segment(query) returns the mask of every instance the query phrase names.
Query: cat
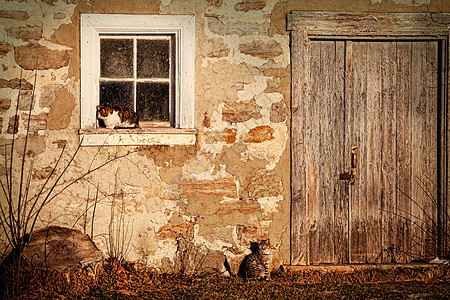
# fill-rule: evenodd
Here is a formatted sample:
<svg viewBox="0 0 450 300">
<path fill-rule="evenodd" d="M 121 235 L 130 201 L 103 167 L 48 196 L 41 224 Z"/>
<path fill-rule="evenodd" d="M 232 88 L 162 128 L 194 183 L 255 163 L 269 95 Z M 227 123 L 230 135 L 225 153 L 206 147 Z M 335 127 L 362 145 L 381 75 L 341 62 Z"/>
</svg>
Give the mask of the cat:
<svg viewBox="0 0 450 300">
<path fill-rule="evenodd" d="M 133 110 L 126 106 L 120 105 L 113 106 L 112 108 L 108 106 L 97 105 L 97 118 L 102 121 L 105 127 L 110 129 L 117 128 L 135 128 L 139 127 L 138 116 Z"/>
<path fill-rule="evenodd" d="M 239 269 L 238 276 L 246 280 L 259 280 L 263 279 L 268 280 L 270 279 L 270 272 L 269 268 L 271 263 L 272 258 L 272 254 L 270 245 L 270 241 L 268 240 L 261 240 L 258 242 L 251 242 L 251 247 L 252 253 L 246 256 L 243 260 L 241 264 Z"/>
</svg>

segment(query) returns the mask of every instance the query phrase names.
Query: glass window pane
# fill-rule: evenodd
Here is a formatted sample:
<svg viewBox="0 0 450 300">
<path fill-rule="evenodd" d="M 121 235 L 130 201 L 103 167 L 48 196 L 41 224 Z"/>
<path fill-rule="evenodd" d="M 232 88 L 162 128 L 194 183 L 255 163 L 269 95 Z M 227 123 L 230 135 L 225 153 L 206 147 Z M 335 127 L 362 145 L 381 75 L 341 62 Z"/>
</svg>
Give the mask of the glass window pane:
<svg viewBox="0 0 450 300">
<path fill-rule="evenodd" d="M 133 82 L 100 82 L 100 105 L 110 106 L 119 105 L 124 105 L 132 108 L 134 107 L 133 100 Z"/>
<path fill-rule="evenodd" d="M 137 41 L 137 78 L 169 78 L 169 65 L 170 45 L 169 40 L 160 39 L 154 40 L 141 40 L 141 39 Z"/>
<path fill-rule="evenodd" d="M 133 78 L 133 39 L 100 39 L 101 63 L 101 77 L 112 78 Z"/>
<path fill-rule="evenodd" d="M 169 83 L 137 83 L 137 90 L 136 109 L 138 113 L 140 120 L 145 121 L 169 121 Z"/>
</svg>

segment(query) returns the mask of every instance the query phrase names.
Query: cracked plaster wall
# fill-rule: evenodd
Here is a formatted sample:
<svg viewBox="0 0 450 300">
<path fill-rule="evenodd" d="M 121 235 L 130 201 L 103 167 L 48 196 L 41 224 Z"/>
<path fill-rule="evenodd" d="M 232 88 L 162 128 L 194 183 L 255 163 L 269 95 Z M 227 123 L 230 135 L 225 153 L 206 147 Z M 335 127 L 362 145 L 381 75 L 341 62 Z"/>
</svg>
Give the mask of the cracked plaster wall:
<svg viewBox="0 0 450 300">
<path fill-rule="evenodd" d="M 82 148 L 65 174 L 57 192 L 64 189 L 44 208 L 38 225 L 56 224 L 76 228 L 91 233 L 93 223 L 94 242 L 107 253 L 113 194 L 117 195 L 115 215 L 123 216 L 126 239 L 130 241 L 127 259 L 166 271 L 174 270 L 175 266 L 176 239 L 180 237 L 217 253 L 207 262 L 219 269 L 226 256 L 235 273 L 242 257 L 248 252 L 249 242 L 259 238 L 270 238 L 274 251 L 273 268 L 289 263 L 290 181 L 289 138 L 290 69 L 289 33 L 285 31 L 287 13 L 294 10 L 369 11 L 429 11 L 450 12 L 450 3 L 445 0 L 356 0 L 327 1 L 247 0 L 163 0 L 157 1 L 137 0 L 85 1 L 65 0 L 2 0 L 0 12 L 0 63 L 2 70 L 0 81 L 0 124 L 2 145 L 10 139 L 13 132 L 17 132 L 17 145 L 24 145 L 24 134 L 36 64 L 38 70 L 27 155 L 37 154 L 34 163 L 31 190 L 35 193 L 48 178 L 59 154 L 64 147 L 63 163 L 67 163 L 78 144 L 78 131 L 80 123 L 79 13 L 195 14 L 196 18 L 196 105 L 195 126 L 198 131 L 196 146 L 156 146 L 139 148 L 125 147 Z M 104 161 L 129 151 L 136 151 L 88 175 L 85 179 L 63 188 L 84 172 L 101 165 Z M 21 93 L 19 127 L 14 129 L 14 115 L 18 91 L 17 84 L 20 72 L 27 81 Z M 94 202 L 97 202 L 93 221 Z M 62 173 L 60 166 L 55 174 Z M 0 243 L 6 243 L 2 235 Z"/>
</svg>

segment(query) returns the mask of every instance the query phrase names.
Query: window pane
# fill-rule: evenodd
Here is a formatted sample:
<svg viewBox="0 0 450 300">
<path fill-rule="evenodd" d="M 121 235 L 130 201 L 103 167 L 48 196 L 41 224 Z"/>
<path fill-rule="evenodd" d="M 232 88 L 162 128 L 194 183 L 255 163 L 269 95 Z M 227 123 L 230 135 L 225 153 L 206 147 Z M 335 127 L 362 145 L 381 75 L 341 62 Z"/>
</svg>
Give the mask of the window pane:
<svg viewBox="0 0 450 300">
<path fill-rule="evenodd" d="M 169 40 L 137 40 L 137 74 L 138 78 L 169 78 L 169 63 L 170 47 Z"/>
<path fill-rule="evenodd" d="M 147 121 L 169 121 L 169 83 L 137 83 L 137 94 L 136 107 L 140 120 Z"/>
<path fill-rule="evenodd" d="M 100 105 L 112 106 L 117 105 L 124 105 L 132 108 L 134 107 L 133 100 L 133 82 L 100 82 Z"/>
<path fill-rule="evenodd" d="M 100 39 L 101 57 L 101 77 L 116 78 L 133 78 L 133 39 Z"/>
</svg>

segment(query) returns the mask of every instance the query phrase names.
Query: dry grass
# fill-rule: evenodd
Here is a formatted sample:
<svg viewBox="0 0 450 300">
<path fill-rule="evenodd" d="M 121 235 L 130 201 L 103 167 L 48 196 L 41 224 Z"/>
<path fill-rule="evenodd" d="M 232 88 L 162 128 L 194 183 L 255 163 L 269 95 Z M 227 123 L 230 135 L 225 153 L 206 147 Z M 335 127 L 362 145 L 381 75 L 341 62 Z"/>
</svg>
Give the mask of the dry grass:
<svg viewBox="0 0 450 300">
<path fill-rule="evenodd" d="M 369 269 L 356 272 L 352 274 L 332 273 L 323 273 L 316 271 L 309 271 L 292 274 L 281 272 L 275 272 L 269 282 L 245 282 L 234 276 L 226 277 L 219 274 L 202 274 L 194 276 L 190 276 L 175 274 L 162 274 L 146 270 L 139 270 L 132 264 L 113 261 L 105 264 L 103 271 L 93 278 L 85 274 L 80 270 L 75 270 L 66 275 L 46 270 L 37 270 L 24 266 L 21 275 L 22 283 L 14 299 L 378 299 L 406 299 L 413 296 L 419 296 L 423 299 L 450 299 L 450 273 L 448 265 L 434 268 L 413 269 L 399 268 L 392 270 Z"/>
</svg>

